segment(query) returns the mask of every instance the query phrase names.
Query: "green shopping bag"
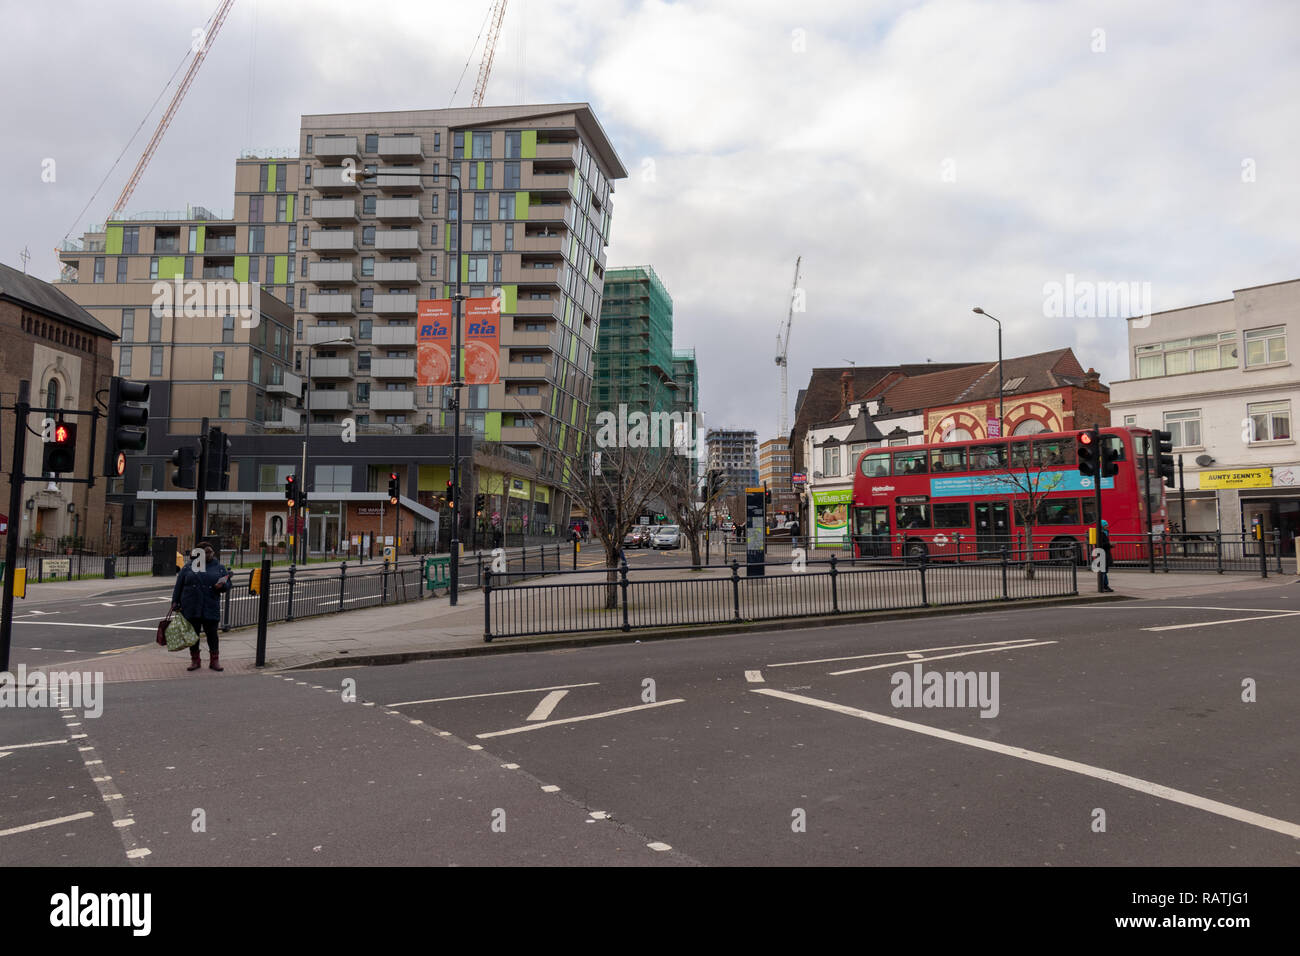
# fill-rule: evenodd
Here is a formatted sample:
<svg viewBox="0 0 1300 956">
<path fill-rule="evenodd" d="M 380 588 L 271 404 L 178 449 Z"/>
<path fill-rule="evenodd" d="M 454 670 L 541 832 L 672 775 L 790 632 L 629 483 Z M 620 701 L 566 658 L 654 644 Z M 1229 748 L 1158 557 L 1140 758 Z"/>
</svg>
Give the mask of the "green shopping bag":
<svg viewBox="0 0 1300 956">
<path fill-rule="evenodd" d="M 199 637 L 197 633 L 185 618 L 179 614 L 175 614 L 168 625 L 165 634 L 168 651 L 178 651 L 186 649 L 197 644 Z"/>
</svg>

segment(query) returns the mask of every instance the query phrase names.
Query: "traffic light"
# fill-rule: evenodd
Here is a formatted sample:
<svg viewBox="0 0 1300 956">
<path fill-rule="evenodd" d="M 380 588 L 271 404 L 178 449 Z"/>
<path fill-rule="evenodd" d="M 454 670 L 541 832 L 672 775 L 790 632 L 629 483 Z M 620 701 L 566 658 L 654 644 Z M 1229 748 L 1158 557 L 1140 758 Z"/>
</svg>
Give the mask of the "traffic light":
<svg viewBox="0 0 1300 956">
<path fill-rule="evenodd" d="M 449 506 L 453 505 L 454 491 L 453 481 L 448 480 L 446 486 L 446 498 Z"/>
<path fill-rule="evenodd" d="M 196 463 L 196 452 L 192 447 L 184 446 L 173 451 L 170 461 L 177 468 L 172 474 L 172 483 L 178 487 L 188 489 L 195 489 L 197 484 Z"/>
<path fill-rule="evenodd" d="M 209 432 L 207 455 L 205 465 L 206 481 L 205 486 L 207 490 L 229 490 L 229 464 L 231 441 L 219 427 L 212 427 Z"/>
<path fill-rule="evenodd" d="M 388 492 L 389 504 L 394 505 L 398 504 L 399 498 L 399 485 L 397 473 L 390 473 L 389 478 Z"/>
<path fill-rule="evenodd" d="M 297 506 L 299 499 L 297 491 L 295 476 L 290 475 L 285 478 L 285 484 L 284 493 L 286 506 L 292 510 Z"/>
<path fill-rule="evenodd" d="M 75 471 L 76 433 L 77 425 L 60 421 L 54 424 L 49 440 L 44 443 L 42 471 L 48 473 L 71 473 Z"/>
<path fill-rule="evenodd" d="M 770 508 L 772 499 L 770 489 L 764 488 L 764 497 L 765 507 Z"/>
<path fill-rule="evenodd" d="M 102 470 L 107 477 L 121 477 L 125 471 L 125 452 L 130 451 L 143 451 L 147 444 L 148 402 L 150 387 L 148 383 L 128 381 L 114 376 L 110 383 L 107 420 L 107 437 Z M 194 487 L 192 483 L 186 487 Z"/>
<path fill-rule="evenodd" d="M 481 514 L 486 508 L 487 498 L 486 494 L 481 493 L 476 495 L 475 500 L 475 509 L 478 514 Z"/>
<path fill-rule="evenodd" d="M 1107 436 L 1100 443 L 1101 448 L 1100 463 L 1100 478 L 1111 478 L 1117 475 L 1119 471 L 1118 463 L 1122 456 L 1122 449 L 1117 440 Z"/>
<path fill-rule="evenodd" d="M 1098 452 L 1096 434 L 1092 431 L 1085 431 L 1078 434 L 1076 438 L 1076 450 L 1079 472 L 1082 477 L 1096 477 L 1098 473 Z"/>
<path fill-rule="evenodd" d="M 1171 432 L 1160 430 L 1152 430 L 1152 438 L 1156 446 L 1156 456 L 1158 473 L 1168 487 L 1175 487 L 1175 466 L 1172 454 L 1173 444 L 1173 437 Z"/>
</svg>

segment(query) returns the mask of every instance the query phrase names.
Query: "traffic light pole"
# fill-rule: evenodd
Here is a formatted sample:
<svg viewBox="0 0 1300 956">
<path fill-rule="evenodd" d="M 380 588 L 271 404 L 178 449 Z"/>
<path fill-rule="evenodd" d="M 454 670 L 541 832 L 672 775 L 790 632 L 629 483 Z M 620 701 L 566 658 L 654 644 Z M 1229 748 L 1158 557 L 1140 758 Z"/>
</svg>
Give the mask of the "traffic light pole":
<svg viewBox="0 0 1300 956">
<path fill-rule="evenodd" d="M 202 418 L 196 480 L 196 504 L 194 518 L 194 536 L 193 547 L 197 547 L 199 542 L 204 536 L 204 528 L 206 524 L 206 496 L 208 443 L 209 418 Z"/>
<path fill-rule="evenodd" d="M 11 524 L 7 532 L 5 550 L 5 568 L 3 598 L 0 608 L 0 671 L 8 671 L 11 645 L 14 591 L 19 527 L 16 523 L 21 521 L 22 495 L 25 477 L 23 473 L 29 410 L 29 382 L 20 380 L 16 407 L 12 465 L 10 475 L 10 490 L 9 513 Z"/>
<path fill-rule="evenodd" d="M 1094 492 L 1097 523 L 1096 528 L 1096 546 L 1100 546 L 1101 537 L 1104 532 L 1102 522 L 1102 486 L 1104 467 L 1104 454 L 1102 448 L 1099 428 L 1095 423 L 1091 430 L 1095 452 L 1096 473 L 1094 477 Z M 1107 552 L 1103 551 L 1102 557 L 1106 571 L 1097 573 L 1097 589 L 1099 593 L 1103 592 L 1102 573 L 1109 573 L 1109 556 Z"/>
<path fill-rule="evenodd" d="M 1152 575 L 1155 571 L 1153 531 L 1151 509 L 1150 483 L 1151 445 L 1152 437 L 1148 435 L 1143 442 L 1143 482 L 1144 508 L 1146 519 L 1147 544 L 1149 571 Z"/>
</svg>

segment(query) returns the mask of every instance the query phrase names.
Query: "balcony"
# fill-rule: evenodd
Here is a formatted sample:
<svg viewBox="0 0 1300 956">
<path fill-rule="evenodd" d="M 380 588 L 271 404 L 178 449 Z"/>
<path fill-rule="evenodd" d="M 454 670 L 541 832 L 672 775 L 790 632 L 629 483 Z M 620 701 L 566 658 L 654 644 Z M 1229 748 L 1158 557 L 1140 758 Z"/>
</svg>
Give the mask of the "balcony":
<svg viewBox="0 0 1300 956">
<path fill-rule="evenodd" d="M 550 373 L 550 362 L 510 362 L 505 365 L 504 377 L 514 379 L 546 380 Z"/>
<path fill-rule="evenodd" d="M 348 341 L 338 341 L 345 337 L 350 339 L 354 337 L 353 331 L 349 325 L 316 325 L 305 328 L 305 341 L 307 345 L 314 345 L 329 344 L 335 347 L 349 347 L 355 343 Z"/>
<path fill-rule="evenodd" d="M 371 390 L 369 405 L 372 411 L 410 411 L 415 409 L 414 392 L 408 391 Z"/>
<path fill-rule="evenodd" d="M 309 267 L 309 278 L 312 282 L 323 283 L 351 283 L 355 281 L 353 273 L 353 264 L 340 262 L 310 262 Z"/>
<path fill-rule="evenodd" d="M 419 170 L 413 167 L 388 167 L 378 171 L 377 184 L 380 189 L 391 190 L 420 190 L 424 188 L 419 175 Z"/>
<path fill-rule="evenodd" d="M 516 408 L 526 410 L 549 410 L 551 398 L 550 394 L 530 395 L 523 395 L 508 393 L 505 397 L 505 407 L 509 409 Z"/>
<path fill-rule="evenodd" d="M 532 252 L 561 254 L 568 234 L 561 232 L 554 232 L 546 235 L 538 234 L 527 234 L 522 240 L 516 242 L 516 251 L 527 253 Z"/>
<path fill-rule="evenodd" d="M 385 358 L 383 359 L 372 359 L 370 372 L 371 378 L 382 379 L 412 379 L 416 377 L 415 359 Z"/>
<path fill-rule="evenodd" d="M 352 295 L 332 294 L 310 294 L 307 300 L 307 312 L 319 315 L 355 315 L 356 311 L 355 304 Z"/>
<path fill-rule="evenodd" d="M 414 315 L 417 311 L 417 296 L 413 294 L 380 294 L 374 296 L 372 310 L 375 314 L 386 315 Z"/>
<path fill-rule="evenodd" d="M 302 413 L 296 410 L 282 407 L 276 418 L 269 418 L 263 423 L 265 429 L 281 429 L 298 430 L 302 424 Z"/>
<path fill-rule="evenodd" d="M 376 204 L 376 214 L 379 219 L 388 221 L 399 220 L 416 220 L 420 219 L 419 199 L 379 199 Z"/>
<path fill-rule="evenodd" d="M 355 253 L 357 249 L 355 232 L 351 230 L 317 230 L 309 233 L 309 247 L 311 251 L 322 252 L 348 252 Z"/>
<path fill-rule="evenodd" d="M 416 229 L 392 229 L 377 231 L 375 238 L 375 248 L 380 251 L 420 251 L 419 233 Z"/>
<path fill-rule="evenodd" d="M 302 377 L 290 372 L 283 372 L 280 377 L 281 381 L 275 381 L 273 376 L 273 380 L 267 387 L 267 392 L 273 394 L 285 394 L 298 398 L 302 392 Z"/>
<path fill-rule="evenodd" d="M 568 192 L 573 195 L 573 172 L 537 172 L 527 171 L 522 174 L 520 189 L 531 192 L 548 191 L 552 190 Z"/>
<path fill-rule="evenodd" d="M 339 411 L 348 411 L 351 407 L 350 392 L 346 389 L 314 389 L 309 392 L 310 412 Z"/>
<path fill-rule="evenodd" d="M 425 156 L 419 135 L 395 135 L 393 136 L 380 136 L 378 144 L 378 154 L 385 159 L 421 159 Z"/>
<path fill-rule="evenodd" d="M 359 157 L 358 140 L 353 136 L 319 136 L 314 138 L 313 143 L 315 156 L 323 159 L 330 158 Z"/>
<path fill-rule="evenodd" d="M 209 231 L 205 234 L 204 250 L 202 254 L 208 257 L 224 255 L 233 255 L 236 251 L 236 238 L 234 234 L 215 234 Z"/>
<path fill-rule="evenodd" d="M 538 143 L 536 147 L 535 160 L 556 160 L 567 161 L 576 166 L 579 161 L 579 154 L 577 144 L 573 142 L 557 142 L 555 143 Z"/>
<path fill-rule="evenodd" d="M 414 326 L 373 326 L 371 342 L 375 345 L 396 346 L 412 346 L 416 344 L 416 330 Z"/>
<path fill-rule="evenodd" d="M 550 298 L 538 299 L 519 297 L 516 302 L 515 315 L 533 318 L 560 318 L 560 300 Z"/>
<path fill-rule="evenodd" d="M 357 171 L 355 167 L 328 166 L 314 170 L 311 186 L 320 192 L 354 192 L 359 188 L 356 181 Z"/>
<path fill-rule="evenodd" d="M 502 426 L 500 434 L 502 444 L 540 444 L 537 431 L 532 427 Z"/>
<path fill-rule="evenodd" d="M 382 262 L 375 264 L 373 277 L 376 282 L 384 283 L 407 282 L 419 282 L 418 271 L 418 264 L 414 262 Z"/>
<path fill-rule="evenodd" d="M 542 331 L 540 332 L 515 332 L 509 335 L 503 345 L 513 348 L 546 348 L 556 352 L 559 347 L 559 335 L 553 331 Z"/>
<path fill-rule="evenodd" d="M 318 200 L 312 205 L 310 216 L 319 221 L 357 220 L 356 201 L 351 199 L 325 200 Z"/>
<path fill-rule="evenodd" d="M 556 285 L 560 280 L 560 267 L 558 263 L 552 266 L 540 267 L 534 264 L 521 264 L 517 271 L 510 269 L 503 269 L 503 273 L 510 272 L 515 274 L 503 278 L 504 282 L 514 282 L 521 285 L 538 284 Z"/>
<path fill-rule="evenodd" d="M 324 379 L 346 379 L 352 376 L 350 359 L 345 358 L 312 358 L 309 363 L 309 372 L 313 381 Z"/>
</svg>

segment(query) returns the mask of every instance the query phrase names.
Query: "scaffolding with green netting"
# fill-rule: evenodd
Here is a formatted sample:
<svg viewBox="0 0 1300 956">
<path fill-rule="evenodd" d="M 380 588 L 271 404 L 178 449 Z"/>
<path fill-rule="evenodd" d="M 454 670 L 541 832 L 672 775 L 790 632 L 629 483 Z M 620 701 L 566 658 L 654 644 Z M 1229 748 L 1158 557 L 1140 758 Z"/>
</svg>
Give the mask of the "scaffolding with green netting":
<svg viewBox="0 0 1300 956">
<path fill-rule="evenodd" d="M 671 411 L 677 409 L 674 354 L 672 346 L 672 300 L 653 268 L 648 265 L 607 270 L 605 277 L 593 379 L 591 409 L 593 415 L 602 410 L 615 411 L 620 404 L 626 404 L 629 411 Z"/>
</svg>

